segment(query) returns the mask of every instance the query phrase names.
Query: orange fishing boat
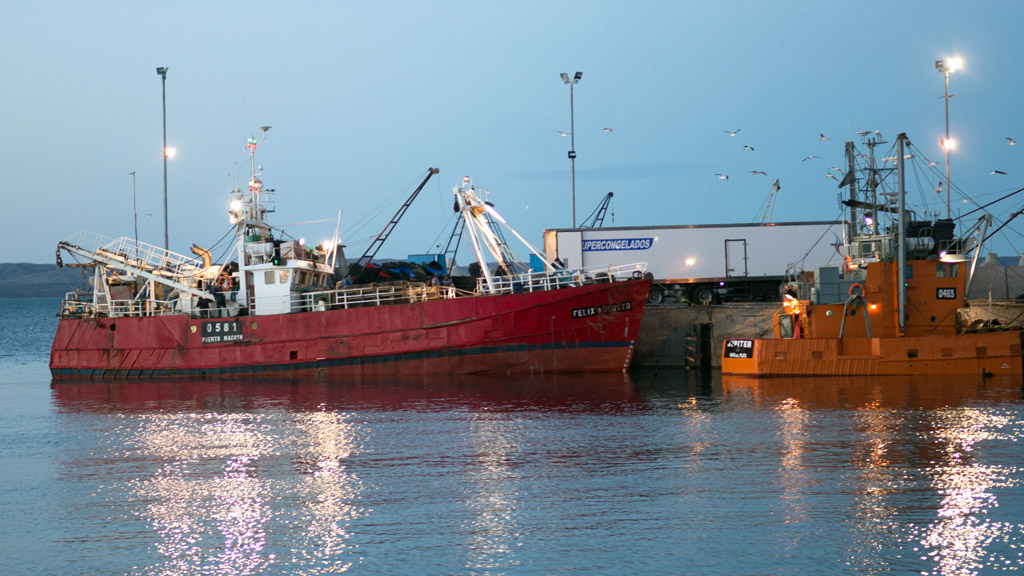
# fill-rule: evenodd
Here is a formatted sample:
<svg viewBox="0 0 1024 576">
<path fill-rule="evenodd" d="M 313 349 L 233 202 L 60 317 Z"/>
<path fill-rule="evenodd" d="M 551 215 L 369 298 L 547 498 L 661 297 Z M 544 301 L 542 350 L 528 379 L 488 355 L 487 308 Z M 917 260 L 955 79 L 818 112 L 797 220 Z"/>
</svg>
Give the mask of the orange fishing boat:
<svg viewBox="0 0 1024 576">
<path fill-rule="evenodd" d="M 773 316 L 773 338 L 728 338 L 723 342 L 722 373 L 761 376 L 964 375 L 968 374 L 1024 376 L 1023 332 L 1020 326 L 995 326 L 965 321 L 966 295 L 980 250 L 973 238 L 953 238 L 953 220 L 918 220 L 904 205 L 904 134 L 898 135 L 895 155 L 898 192 L 892 197 L 897 206 L 876 203 L 874 187 L 864 201 L 856 198 L 856 177 L 843 178 L 850 187 L 850 230 L 842 267 L 817 269 L 811 276 L 786 288 L 781 309 Z M 983 240 L 989 219 L 983 216 L 974 232 Z M 877 225 L 879 215 L 891 215 L 894 221 L 887 228 Z M 864 180 L 872 187 L 879 182 L 878 168 Z M 848 174 L 855 174 L 852 157 Z"/>
</svg>

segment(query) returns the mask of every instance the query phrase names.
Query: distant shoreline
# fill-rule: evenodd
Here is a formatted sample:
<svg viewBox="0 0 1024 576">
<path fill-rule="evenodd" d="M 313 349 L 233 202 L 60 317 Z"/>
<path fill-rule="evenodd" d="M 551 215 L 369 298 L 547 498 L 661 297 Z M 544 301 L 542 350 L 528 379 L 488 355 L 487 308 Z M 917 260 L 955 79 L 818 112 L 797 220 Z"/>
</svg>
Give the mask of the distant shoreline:
<svg viewBox="0 0 1024 576">
<path fill-rule="evenodd" d="M 62 297 L 68 292 L 88 285 L 88 280 L 82 269 L 76 268 L 59 268 L 54 264 L 14 263 L 0 263 L 0 298 L 43 298 Z"/>
</svg>

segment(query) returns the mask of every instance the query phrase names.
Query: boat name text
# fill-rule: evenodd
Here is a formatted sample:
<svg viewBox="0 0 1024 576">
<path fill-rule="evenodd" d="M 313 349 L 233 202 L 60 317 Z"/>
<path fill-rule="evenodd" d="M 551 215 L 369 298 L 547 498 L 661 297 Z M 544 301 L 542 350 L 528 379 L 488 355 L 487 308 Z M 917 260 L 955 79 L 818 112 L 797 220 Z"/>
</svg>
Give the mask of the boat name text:
<svg viewBox="0 0 1024 576">
<path fill-rule="evenodd" d="M 205 322 L 202 325 L 202 335 L 201 340 L 202 344 L 208 344 L 241 341 L 243 337 L 242 321 L 237 320 L 221 320 Z"/>
<path fill-rule="evenodd" d="M 593 306 L 582 308 L 572 309 L 572 318 L 582 318 L 594 316 L 601 314 L 607 314 L 624 311 L 631 310 L 631 301 L 625 301 L 608 305 L 597 306 Z"/>
<path fill-rule="evenodd" d="M 725 344 L 725 358 L 753 358 L 753 340 L 745 339 L 728 339 Z"/>
<path fill-rule="evenodd" d="M 653 242 L 653 238 L 626 238 L 622 239 L 585 240 L 583 243 L 582 251 L 600 251 L 623 250 L 646 250 L 652 247 Z"/>
</svg>

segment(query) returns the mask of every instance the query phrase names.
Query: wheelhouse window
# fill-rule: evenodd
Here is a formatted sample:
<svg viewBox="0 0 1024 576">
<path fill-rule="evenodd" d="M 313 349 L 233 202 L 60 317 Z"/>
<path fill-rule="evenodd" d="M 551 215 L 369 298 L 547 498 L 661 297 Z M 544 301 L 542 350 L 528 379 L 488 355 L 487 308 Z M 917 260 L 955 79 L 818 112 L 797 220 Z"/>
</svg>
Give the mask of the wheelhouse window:
<svg viewBox="0 0 1024 576">
<path fill-rule="evenodd" d="M 959 264 L 955 263 L 946 263 L 940 262 L 936 264 L 936 278 L 954 278 L 959 276 Z"/>
<path fill-rule="evenodd" d="M 266 271 L 264 274 L 264 284 L 269 285 L 275 284 L 275 279 L 276 275 L 274 271 Z"/>
</svg>

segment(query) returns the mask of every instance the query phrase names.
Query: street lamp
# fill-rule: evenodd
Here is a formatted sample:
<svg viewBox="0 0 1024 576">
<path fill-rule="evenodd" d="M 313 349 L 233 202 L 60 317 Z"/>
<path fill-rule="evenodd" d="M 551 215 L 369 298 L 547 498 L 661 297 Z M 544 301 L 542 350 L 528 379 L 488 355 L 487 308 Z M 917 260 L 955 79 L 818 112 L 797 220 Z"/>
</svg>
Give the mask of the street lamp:
<svg viewBox="0 0 1024 576">
<path fill-rule="evenodd" d="M 137 215 L 136 188 L 136 172 L 132 171 L 130 174 L 132 178 L 133 198 L 133 215 L 135 236 L 135 240 L 136 248 L 138 248 L 138 238 Z"/>
<path fill-rule="evenodd" d="M 574 145 L 574 121 L 573 98 L 573 86 L 578 83 L 582 76 L 582 72 L 577 71 L 572 79 L 565 73 L 561 73 L 560 76 L 564 83 L 570 86 L 570 135 L 571 139 L 570 150 L 568 154 L 571 164 L 571 179 L 572 201 L 572 227 L 576 228 L 575 199 L 575 175 L 574 164 L 576 156 Z"/>
<path fill-rule="evenodd" d="M 164 223 L 164 246 L 165 250 L 169 250 L 168 230 L 168 209 L 167 186 L 167 164 L 168 154 L 166 134 L 166 81 L 167 67 L 157 67 L 156 72 L 162 77 L 162 97 L 163 119 L 163 185 Z"/>
<path fill-rule="evenodd" d="M 945 60 L 941 60 L 935 61 L 935 66 L 938 71 L 944 73 L 945 83 L 944 99 L 945 105 L 945 137 L 942 142 L 942 146 L 945 150 L 946 192 L 947 218 L 951 218 L 950 195 L 950 152 L 955 146 L 955 141 L 950 139 L 949 132 L 949 74 L 963 67 L 963 60 L 959 56 Z"/>
</svg>

